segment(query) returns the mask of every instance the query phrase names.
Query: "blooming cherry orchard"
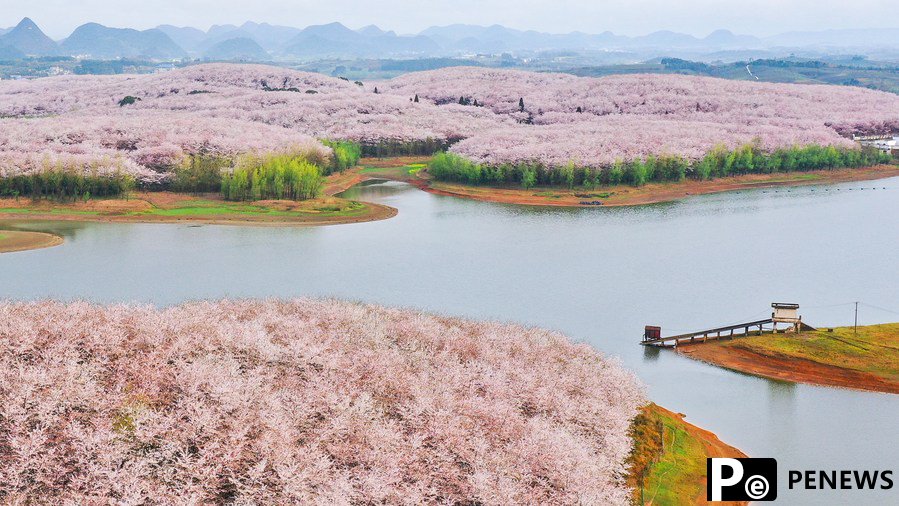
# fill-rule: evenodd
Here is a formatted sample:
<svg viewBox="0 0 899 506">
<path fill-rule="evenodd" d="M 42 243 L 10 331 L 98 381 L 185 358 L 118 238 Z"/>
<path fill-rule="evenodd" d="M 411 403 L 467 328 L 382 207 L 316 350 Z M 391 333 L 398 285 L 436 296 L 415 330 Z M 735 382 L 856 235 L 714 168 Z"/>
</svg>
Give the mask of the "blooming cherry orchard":
<svg viewBox="0 0 899 506">
<path fill-rule="evenodd" d="M 7 174 L 34 169 L 40 159 L 82 167 L 99 166 L 132 172 L 140 181 L 162 177 L 180 153 L 212 152 L 227 155 L 248 151 L 278 150 L 295 143 L 307 147 L 315 139 L 347 140 L 368 144 L 426 141 L 459 142 L 452 150 L 476 162 L 491 164 L 529 161 L 555 166 L 570 162 L 595 167 L 616 161 L 665 154 L 696 160 L 717 144 L 733 148 L 759 140 L 764 150 L 807 145 L 852 147 L 851 134 L 899 132 L 899 96 L 855 87 L 761 83 L 675 75 L 633 75 L 587 78 L 568 75 L 478 68 L 452 68 L 404 75 L 388 81 L 365 84 L 264 65 L 205 64 L 157 74 L 109 76 L 65 76 L 0 83 L 0 116 L 4 118 L 0 135 L 0 169 Z"/>
<path fill-rule="evenodd" d="M 285 150 L 319 151 L 326 156 L 331 151 L 313 138 L 293 130 L 241 120 L 207 117 L 192 113 L 175 114 L 164 111 L 144 111 L 137 116 L 118 111 L 111 111 L 107 114 L 72 113 L 58 116 L 21 119 L 0 119 L 0 176 L 37 171 L 58 166 L 85 170 L 98 169 L 102 172 L 122 171 L 134 176 L 144 184 L 164 183 L 171 175 L 170 170 L 183 162 L 187 153 L 229 157 L 245 152 L 267 152 Z"/>
<path fill-rule="evenodd" d="M 533 162 L 559 166 L 571 161 L 586 166 L 601 166 L 620 160 L 627 161 L 652 155 L 675 155 L 695 160 L 720 144 L 732 149 L 759 140 L 766 150 L 802 145 L 852 147 L 851 134 L 899 132 L 899 96 L 855 87 L 761 83 L 675 75 L 625 75 L 600 78 L 582 78 L 569 75 L 472 68 L 455 68 L 409 74 L 380 85 L 387 93 L 416 94 L 435 103 L 455 103 L 463 96 L 501 115 L 532 123 L 507 126 L 480 133 L 455 146 L 452 150 L 475 161 L 488 164 Z"/>
<path fill-rule="evenodd" d="M 0 497 L 14 504 L 38 497 L 45 503 L 137 503 L 340 504 L 399 503 L 408 504 L 629 504 L 629 492 L 622 479 L 631 444 L 627 429 L 646 396 L 634 376 L 587 345 L 573 344 L 558 333 L 506 324 L 476 322 L 330 300 L 198 302 L 164 309 L 131 305 L 97 306 L 82 302 L 0 302 Z"/>
</svg>

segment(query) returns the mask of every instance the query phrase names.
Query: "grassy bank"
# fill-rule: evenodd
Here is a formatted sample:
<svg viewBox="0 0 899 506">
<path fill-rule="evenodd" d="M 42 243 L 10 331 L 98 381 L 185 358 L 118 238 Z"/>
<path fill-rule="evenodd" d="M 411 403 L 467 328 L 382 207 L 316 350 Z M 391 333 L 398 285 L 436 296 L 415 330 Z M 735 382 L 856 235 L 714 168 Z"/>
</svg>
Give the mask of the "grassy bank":
<svg viewBox="0 0 899 506">
<path fill-rule="evenodd" d="M 87 201 L 61 202 L 47 200 L 33 201 L 29 199 L 0 199 L 0 219 L 43 219 L 84 221 L 165 222 L 189 221 L 230 224 L 251 223 L 263 223 L 305 225 L 346 223 L 370 221 L 392 217 L 396 211 L 389 207 L 332 197 L 324 197 L 302 201 L 284 200 L 263 200 L 248 202 L 225 201 L 218 194 L 190 195 L 168 192 L 142 192 L 133 194 L 128 198 L 92 199 Z"/>
<path fill-rule="evenodd" d="M 852 327 L 833 328 L 832 333 L 826 329 L 803 332 L 799 334 L 767 334 L 680 347 L 678 351 L 688 356 L 728 368 L 756 375 L 789 381 L 895 393 L 899 393 L 899 323 L 858 327 L 857 334 Z"/>
<path fill-rule="evenodd" d="M 388 179 L 407 181 L 423 180 L 418 176 L 427 172 L 427 167 L 430 157 L 422 156 L 410 156 L 385 159 L 378 159 L 368 158 L 360 160 L 360 173 L 370 178 L 377 178 L 382 177 Z"/>
<path fill-rule="evenodd" d="M 0 198 L 0 219 L 35 219 L 87 221 L 144 222 L 172 222 L 189 221 L 207 223 L 235 224 L 318 225 L 375 221 L 396 216 L 396 210 L 387 206 L 338 198 L 334 195 L 370 177 L 360 173 L 362 167 L 346 170 L 344 165 L 357 163 L 359 157 L 346 155 L 340 158 L 339 164 L 324 178 L 316 179 L 314 191 L 308 190 L 300 172 L 317 170 L 302 157 L 272 156 L 261 161 L 248 157 L 241 160 L 249 167 L 270 164 L 270 170 L 266 172 L 256 168 L 250 176 L 238 171 L 229 175 L 229 185 L 223 185 L 215 159 L 202 162 L 198 158 L 183 172 L 179 172 L 174 191 L 127 191 L 121 194 L 104 196 L 94 195 L 90 198 L 31 198 L 17 194 Z M 221 194 L 214 190 L 220 186 L 224 188 Z"/>
<path fill-rule="evenodd" d="M 635 446 L 629 461 L 628 485 L 633 489 L 633 503 L 639 505 L 659 505 L 704 504 L 706 495 L 706 457 L 746 457 L 742 452 L 721 442 L 715 435 L 686 422 L 680 414 L 674 413 L 654 404 L 644 407 L 632 424 L 631 433 Z"/>
</svg>

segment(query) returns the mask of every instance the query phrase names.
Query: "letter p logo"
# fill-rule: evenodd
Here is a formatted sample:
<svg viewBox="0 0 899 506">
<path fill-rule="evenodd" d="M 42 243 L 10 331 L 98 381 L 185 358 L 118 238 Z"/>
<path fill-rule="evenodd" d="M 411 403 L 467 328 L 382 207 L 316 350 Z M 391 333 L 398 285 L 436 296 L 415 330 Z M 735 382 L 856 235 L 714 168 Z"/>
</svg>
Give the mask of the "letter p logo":
<svg viewBox="0 0 899 506">
<path fill-rule="evenodd" d="M 739 460 L 732 458 L 709 458 L 707 461 L 707 496 L 710 501 L 722 501 L 722 489 L 726 487 L 730 487 L 739 483 L 743 476 L 743 468 L 742 464 Z M 729 476 L 725 478 L 724 468 L 729 468 Z"/>
</svg>

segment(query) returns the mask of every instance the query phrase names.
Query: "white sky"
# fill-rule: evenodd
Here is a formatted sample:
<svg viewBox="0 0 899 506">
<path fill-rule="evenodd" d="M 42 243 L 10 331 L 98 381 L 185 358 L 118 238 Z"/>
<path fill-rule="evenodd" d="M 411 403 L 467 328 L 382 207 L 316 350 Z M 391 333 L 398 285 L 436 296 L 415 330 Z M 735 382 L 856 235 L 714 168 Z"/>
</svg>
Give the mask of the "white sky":
<svg viewBox="0 0 899 506">
<path fill-rule="evenodd" d="M 496 23 L 515 28 L 560 33 L 578 30 L 594 34 L 608 30 L 619 34 L 638 35 L 665 29 L 702 36 L 718 28 L 762 36 L 793 30 L 822 30 L 832 28 L 876 28 L 899 27 L 896 0 L 533 0 L 154 0 L 0 0 L 0 28 L 15 25 L 22 17 L 29 16 L 52 38 L 64 38 L 78 25 L 91 21 L 114 27 L 148 28 L 163 24 L 194 26 L 205 30 L 212 24 L 240 24 L 247 20 L 299 27 L 339 21 L 354 29 L 371 23 L 403 33 L 415 33 L 429 26 L 462 23 L 488 25 Z"/>
</svg>

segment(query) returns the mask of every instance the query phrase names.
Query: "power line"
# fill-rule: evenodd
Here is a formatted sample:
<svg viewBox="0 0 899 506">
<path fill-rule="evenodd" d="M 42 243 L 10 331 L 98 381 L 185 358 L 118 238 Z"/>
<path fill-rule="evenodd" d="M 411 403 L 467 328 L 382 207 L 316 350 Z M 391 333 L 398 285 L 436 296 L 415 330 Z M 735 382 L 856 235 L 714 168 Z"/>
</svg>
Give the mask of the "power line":
<svg viewBox="0 0 899 506">
<path fill-rule="evenodd" d="M 860 304 L 878 310 L 882 311 L 899 315 L 899 311 L 896 311 L 881 307 L 863 302 L 860 302 Z"/>
<path fill-rule="evenodd" d="M 761 312 L 760 312 L 744 318 L 742 318 L 732 322 L 718 325 L 718 326 L 723 327 L 743 323 L 751 320 L 759 316 L 767 315 L 770 313 L 766 310 Z M 679 332 L 690 332 L 698 329 L 687 329 L 667 328 L 667 330 L 671 330 Z"/>
<path fill-rule="evenodd" d="M 839 303 L 827 305 L 810 306 L 806 306 L 802 305 L 803 309 L 818 309 L 836 307 L 850 305 L 855 304 L 854 300 L 849 302 Z"/>
</svg>

